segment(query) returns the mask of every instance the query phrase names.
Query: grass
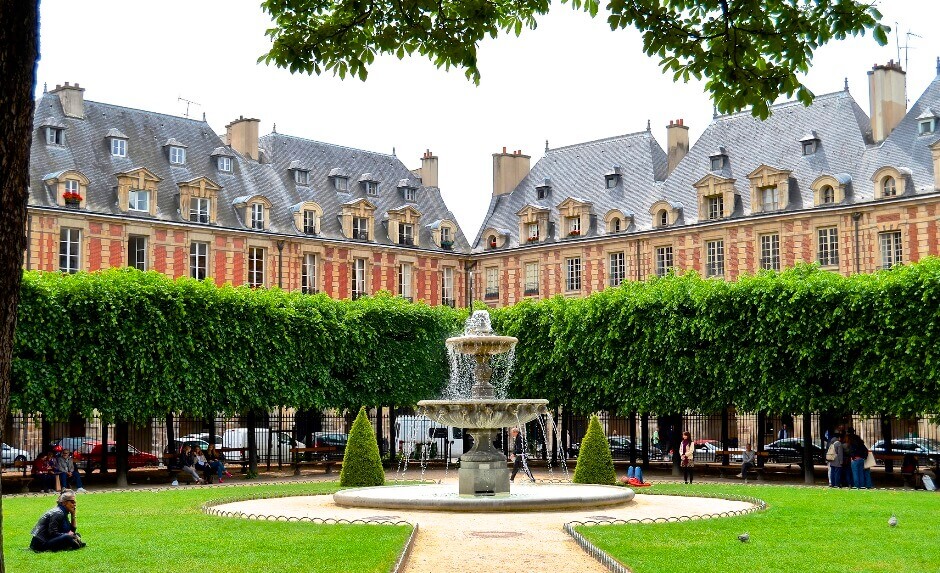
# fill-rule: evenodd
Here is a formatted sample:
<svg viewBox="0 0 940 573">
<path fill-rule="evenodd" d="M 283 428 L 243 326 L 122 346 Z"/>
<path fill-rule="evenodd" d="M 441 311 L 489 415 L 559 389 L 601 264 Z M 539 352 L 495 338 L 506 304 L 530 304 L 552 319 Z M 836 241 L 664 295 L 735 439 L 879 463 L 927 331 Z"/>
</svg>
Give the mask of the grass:
<svg viewBox="0 0 940 573">
<path fill-rule="evenodd" d="M 304 572 L 389 571 L 411 532 L 411 527 L 372 525 L 325 525 L 300 522 L 271 522 L 209 516 L 202 513 L 201 505 L 208 500 L 248 498 L 259 495 L 305 495 L 331 493 L 339 489 L 336 482 L 224 488 L 183 488 L 164 491 L 117 492 L 78 496 L 78 528 L 88 546 L 81 551 L 46 554 L 37 554 L 29 550 L 30 531 L 41 514 L 54 505 L 54 496 L 3 498 L 4 555 L 7 571 L 34 571 L 43 570 L 95 572 L 224 571 L 228 573 L 255 573 L 259 571 Z"/>
<path fill-rule="evenodd" d="M 940 530 L 937 526 L 937 517 L 940 513 L 940 495 L 924 491 L 902 490 L 855 490 L 774 486 L 697 485 L 693 491 L 682 485 L 663 484 L 655 487 L 658 494 L 692 494 L 696 491 L 757 497 L 768 503 L 767 511 L 738 517 L 664 524 L 589 526 L 577 528 L 586 538 L 637 573 L 685 573 L 723 571 L 771 572 L 798 571 L 821 573 L 907 571 L 937 571 L 940 567 Z M 898 528 L 890 528 L 886 523 L 893 513 L 899 520 Z M 743 532 L 749 532 L 750 542 L 742 543 L 736 537 Z"/>
</svg>

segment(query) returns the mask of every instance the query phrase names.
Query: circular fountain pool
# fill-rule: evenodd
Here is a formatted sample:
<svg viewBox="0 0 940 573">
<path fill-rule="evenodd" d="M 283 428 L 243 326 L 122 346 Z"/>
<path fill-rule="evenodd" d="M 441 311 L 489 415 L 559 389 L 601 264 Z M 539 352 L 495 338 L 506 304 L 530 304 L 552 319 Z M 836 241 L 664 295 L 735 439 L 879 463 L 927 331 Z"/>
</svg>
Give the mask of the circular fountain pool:
<svg viewBox="0 0 940 573">
<path fill-rule="evenodd" d="M 338 506 L 395 509 L 489 512 L 502 512 L 577 509 L 614 506 L 629 503 L 635 496 L 634 490 L 625 487 L 575 484 L 556 484 L 520 485 L 509 493 L 486 496 L 458 494 L 452 485 L 404 485 L 346 489 L 333 494 L 333 500 Z"/>
</svg>

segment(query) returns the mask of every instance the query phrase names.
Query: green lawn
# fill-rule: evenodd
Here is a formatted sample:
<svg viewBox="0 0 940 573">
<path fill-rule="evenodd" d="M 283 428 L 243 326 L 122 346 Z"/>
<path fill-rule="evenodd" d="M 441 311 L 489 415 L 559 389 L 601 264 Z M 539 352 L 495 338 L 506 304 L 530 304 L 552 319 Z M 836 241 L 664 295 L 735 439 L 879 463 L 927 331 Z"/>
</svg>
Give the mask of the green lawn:
<svg viewBox="0 0 940 573">
<path fill-rule="evenodd" d="M 209 516 L 202 513 L 200 505 L 209 500 L 247 498 L 259 495 L 308 494 L 331 493 L 339 489 L 335 482 L 225 488 L 191 487 L 156 492 L 150 491 L 104 493 L 78 496 L 79 530 L 88 547 L 80 551 L 38 555 L 29 550 L 30 531 L 41 514 L 54 505 L 54 496 L 3 498 L 4 553 L 7 571 L 63 571 L 98 572 L 223 571 L 227 573 L 256 573 L 260 571 L 295 572 L 389 572 L 411 532 L 411 527 L 368 525 L 323 525 L 300 522 L 269 522 Z"/>
<path fill-rule="evenodd" d="M 686 573 L 719 571 L 772 572 L 796 571 L 820 573 L 907 571 L 937 571 L 940 567 L 940 526 L 940 494 L 922 491 L 843 490 L 772 486 L 696 485 L 694 490 L 682 485 L 662 484 L 653 488 L 660 494 L 691 494 L 696 491 L 756 497 L 768 502 L 766 511 L 739 517 L 665 524 L 590 526 L 577 528 L 587 539 L 638 573 Z M 899 520 L 898 528 L 890 528 L 886 523 L 893 513 Z M 742 544 L 736 536 L 749 532 L 750 541 Z"/>
</svg>

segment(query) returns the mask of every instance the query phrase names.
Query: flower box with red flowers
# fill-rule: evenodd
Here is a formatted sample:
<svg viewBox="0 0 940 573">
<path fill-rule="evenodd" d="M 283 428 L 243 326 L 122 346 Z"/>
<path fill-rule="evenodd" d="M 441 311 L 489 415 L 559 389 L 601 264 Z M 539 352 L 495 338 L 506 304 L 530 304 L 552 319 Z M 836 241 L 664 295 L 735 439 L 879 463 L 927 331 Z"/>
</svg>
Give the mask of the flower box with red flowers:
<svg viewBox="0 0 940 573">
<path fill-rule="evenodd" d="M 580 230 L 573 230 L 568 233 L 569 238 L 570 237 L 574 237 L 582 235 Z"/>
<path fill-rule="evenodd" d="M 78 193 L 74 192 L 66 192 L 63 194 L 63 198 L 66 204 L 79 204 L 84 198 Z"/>
<path fill-rule="evenodd" d="M 527 242 L 530 243 L 538 242 L 539 241 L 539 237 L 537 236 L 531 236 L 527 238 Z"/>
</svg>

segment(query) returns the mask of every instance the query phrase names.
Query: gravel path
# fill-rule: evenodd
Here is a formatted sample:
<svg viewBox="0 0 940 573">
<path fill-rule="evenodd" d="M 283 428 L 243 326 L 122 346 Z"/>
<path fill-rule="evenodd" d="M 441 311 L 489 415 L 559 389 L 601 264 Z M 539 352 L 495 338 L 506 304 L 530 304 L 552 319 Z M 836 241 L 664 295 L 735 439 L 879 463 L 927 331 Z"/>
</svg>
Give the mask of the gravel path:
<svg viewBox="0 0 940 573">
<path fill-rule="evenodd" d="M 622 506 L 579 511 L 531 512 L 508 514 L 480 513 L 459 513 L 351 508 L 343 508 L 333 504 L 331 495 L 307 496 L 245 501 L 216 507 L 220 510 L 251 514 L 350 519 L 378 518 L 406 521 L 420 525 L 412 552 L 404 568 L 408 573 L 439 573 L 453 571 L 480 573 L 502 573 L 515 570 L 530 572 L 558 573 L 562 571 L 601 572 L 607 570 L 584 552 L 563 530 L 563 524 L 572 521 L 586 521 L 606 518 L 627 519 L 709 514 L 748 508 L 749 503 L 714 499 L 667 496 L 637 495 L 634 500 Z"/>
</svg>

